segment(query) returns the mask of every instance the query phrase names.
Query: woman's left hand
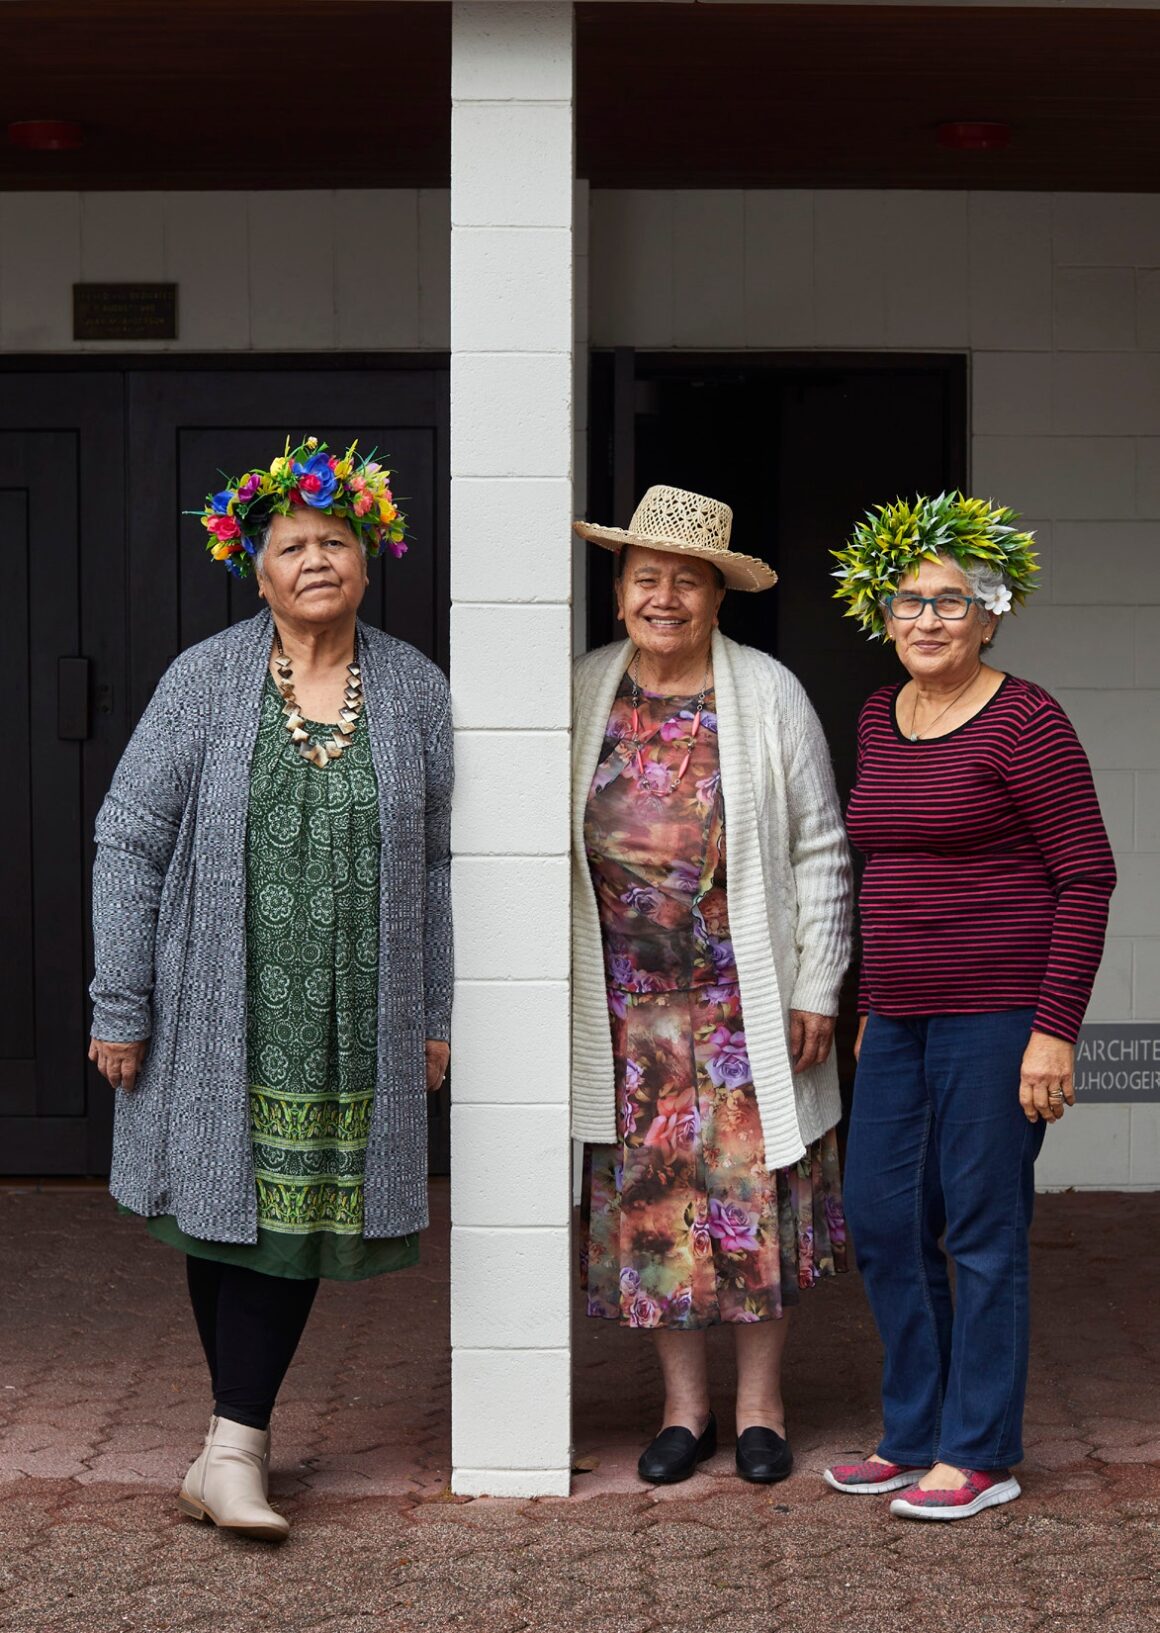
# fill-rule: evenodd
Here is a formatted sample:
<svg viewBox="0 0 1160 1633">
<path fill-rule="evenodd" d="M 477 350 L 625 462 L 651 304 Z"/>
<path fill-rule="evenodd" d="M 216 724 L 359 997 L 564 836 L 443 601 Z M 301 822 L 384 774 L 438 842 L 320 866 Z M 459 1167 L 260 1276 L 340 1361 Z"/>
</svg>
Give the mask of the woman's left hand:
<svg viewBox="0 0 1160 1633">
<path fill-rule="evenodd" d="M 425 1043 L 426 1061 L 426 1088 L 429 1093 L 435 1093 L 441 1088 L 448 1068 L 450 1051 L 448 1042 L 427 1039 Z"/>
<path fill-rule="evenodd" d="M 1034 1124 L 1041 1116 L 1048 1124 L 1062 1118 L 1067 1105 L 1075 1104 L 1073 1080 L 1074 1062 L 1074 1045 L 1047 1034 L 1032 1031 L 1021 1065 L 1019 1097 L 1022 1108 L 1029 1121 Z"/>
<path fill-rule="evenodd" d="M 825 1062 L 829 1055 L 833 1041 L 835 1026 L 835 1017 L 799 1010 L 790 1010 L 790 1043 L 794 1072 L 800 1072 Z"/>
</svg>

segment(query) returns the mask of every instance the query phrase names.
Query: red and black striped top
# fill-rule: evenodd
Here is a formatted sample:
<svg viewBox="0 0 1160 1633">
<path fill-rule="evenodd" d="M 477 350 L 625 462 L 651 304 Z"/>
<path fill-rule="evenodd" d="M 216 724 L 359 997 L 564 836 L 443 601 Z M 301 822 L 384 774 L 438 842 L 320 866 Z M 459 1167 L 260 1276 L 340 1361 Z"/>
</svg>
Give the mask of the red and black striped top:
<svg viewBox="0 0 1160 1633">
<path fill-rule="evenodd" d="M 848 806 L 849 837 L 867 860 L 860 897 L 863 967 L 860 1007 L 894 1017 L 1035 1007 L 1035 1028 L 1071 1042 L 1077 1037 L 1102 953 L 1115 867 L 1086 756 L 1061 705 L 1036 685 L 1009 675 L 977 715 L 944 737 L 912 743 L 899 729 L 894 709 L 901 686 L 884 687 L 869 698 L 859 719 L 857 781 Z"/>
</svg>

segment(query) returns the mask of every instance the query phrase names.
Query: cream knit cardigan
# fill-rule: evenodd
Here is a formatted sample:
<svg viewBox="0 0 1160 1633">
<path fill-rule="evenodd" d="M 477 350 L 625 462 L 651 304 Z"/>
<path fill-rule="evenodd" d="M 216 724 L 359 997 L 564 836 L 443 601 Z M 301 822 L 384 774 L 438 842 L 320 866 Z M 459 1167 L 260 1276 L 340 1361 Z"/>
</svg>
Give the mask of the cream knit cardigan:
<svg viewBox="0 0 1160 1633">
<path fill-rule="evenodd" d="M 767 1164 L 772 1170 L 796 1162 L 809 1144 L 839 1121 L 841 1107 L 834 1051 L 825 1064 L 794 1075 L 787 1041 L 790 1008 L 834 1016 L 850 952 L 852 869 L 826 742 L 816 715 L 796 677 L 772 658 L 714 632 L 712 650 L 722 789 L 727 819 L 729 917 L 739 977 L 748 1051 L 762 1124 Z M 585 655 L 575 665 L 573 729 L 573 963 L 572 1069 L 573 1135 L 588 1142 L 613 1143 L 617 1138 L 614 1074 L 600 925 L 584 842 L 585 808 L 612 704 L 634 647 L 627 640 Z"/>
</svg>

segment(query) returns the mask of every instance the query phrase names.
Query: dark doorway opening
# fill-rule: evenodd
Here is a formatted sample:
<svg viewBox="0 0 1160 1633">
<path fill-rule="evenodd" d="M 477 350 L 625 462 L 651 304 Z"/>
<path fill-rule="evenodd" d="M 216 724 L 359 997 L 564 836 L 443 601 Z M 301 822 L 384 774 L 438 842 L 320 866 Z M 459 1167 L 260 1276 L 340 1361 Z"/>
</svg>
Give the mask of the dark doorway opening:
<svg viewBox="0 0 1160 1633">
<path fill-rule="evenodd" d="M 729 594 L 721 614 L 724 633 L 776 656 L 801 679 L 826 729 L 843 803 L 854 778 L 856 717 L 868 693 L 900 675 L 892 649 L 866 639 L 833 599 L 832 556 L 866 508 L 898 495 L 964 486 L 967 462 L 967 382 L 965 357 L 942 355 L 639 354 L 621 350 L 592 355 L 589 517 L 626 526 L 639 495 L 652 483 L 669 483 L 726 501 L 734 510 L 733 547 L 766 558 L 780 573 L 777 587 L 760 595 Z M 595 646 L 619 637 L 613 609 L 612 556 L 592 548 L 588 562 L 589 644 Z M 843 1063 L 849 1064 L 855 970 L 849 980 L 839 1029 Z"/>
<path fill-rule="evenodd" d="M 255 591 L 209 564 L 195 511 L 221 468 L 233 473 L 280 451 L 284 437 L 315 433 L 335 447 L 354 439 L 389 456 L 414 539 L 410 554 L 375 568 L 362 615 L 447 665 L 449 536 L 448 371 L 443 360 L 380 355 L 364 358 L 156 358 L 22 360 L 0 373 L 0 556 L 7 569 L 10 609 L 0 657 L 11 721 L 7 800 L 0 815 L 0 974 L 6 994 L 0 1056 L 0 1174 L 81 1175 L 107 1172 L 113 1095 L 85 1060 L 91 956 L 88 910 L 94 818 L 125 743 L 169 660 L 183 648 L 257 611 Z M 429 1100 L 431 1172 L 446 1173 L 449 1165 L 449 1099 L 447 1087 Z"/>
</svg>

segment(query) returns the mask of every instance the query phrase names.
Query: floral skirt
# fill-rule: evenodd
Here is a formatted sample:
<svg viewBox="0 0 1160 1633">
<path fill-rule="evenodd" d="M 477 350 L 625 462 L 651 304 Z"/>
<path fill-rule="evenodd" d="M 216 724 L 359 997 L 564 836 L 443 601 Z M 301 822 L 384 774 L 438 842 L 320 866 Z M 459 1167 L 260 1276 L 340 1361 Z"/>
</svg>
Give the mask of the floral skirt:
<svg viewBox="0 0 1160 1633">
<path fill-rule="evenodd" d="M 737 985 L 638 995 L 614 994 L 611 1009 L 617 1082 L 619 1144 L 586 1146 L 582 1208 L 581 1271 L 589 1315 L 643 1328 L 700 1329 L 714 1324 L 776 1319 L 799 1298 L 799 1291 L 846 1268 L 846 1237 L 835 1132 L 831 1130 L 812 1144 L 798 1164 L 772 1172 L 767 1169 L 759 1112 L 749 1068 Z"/>
</svg>

